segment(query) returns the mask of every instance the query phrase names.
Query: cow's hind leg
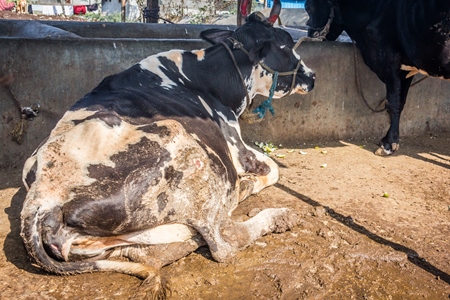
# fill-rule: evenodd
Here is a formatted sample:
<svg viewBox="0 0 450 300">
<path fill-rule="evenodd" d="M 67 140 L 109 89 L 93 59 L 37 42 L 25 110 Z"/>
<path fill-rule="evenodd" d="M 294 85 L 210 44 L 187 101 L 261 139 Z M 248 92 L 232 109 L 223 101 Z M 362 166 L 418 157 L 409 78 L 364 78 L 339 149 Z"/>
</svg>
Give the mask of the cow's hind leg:
<svg viewBox="0 0 450 300">
<path fill-rule="evenodd" d="M 196 250 L 200 247 L 206 245 L 206 243 L 201 236 L 197 234 L 190 239 L 184 242 L 179 242 L 166 244 L 150 245 L 144 245 L 140 244 L 121 247 L 114 249 L 109 256 L 110 259 L 116 257 L 125 257 L 134 263 L 137 263 L 153 270 L 158 270 L 164 266 L 174 262 L 188 255 Z M 164 299 L 171 293 L 170 284 L 165 278 L 160 276 L 159 271 L 153 276 L 148 276 L 147 278 L 143 278 L 144 280 L 136 292 L 134 296 L 135 299 Z"/>
<path fill-rule="evenodd" d="M 188 255 L 196 250 L 200 247 L 207 244 L 201 236 L 202 235 L 197 234 L 187 241 L 170 243 L 166 244 L 148 245 L 138 244 L 117 248 L 110 254 L 109 258 L 116 257 L 125 257 L 134 262 L 152 266 L 156 268 L 161 268 L 178 260 Z"/>
</svg>

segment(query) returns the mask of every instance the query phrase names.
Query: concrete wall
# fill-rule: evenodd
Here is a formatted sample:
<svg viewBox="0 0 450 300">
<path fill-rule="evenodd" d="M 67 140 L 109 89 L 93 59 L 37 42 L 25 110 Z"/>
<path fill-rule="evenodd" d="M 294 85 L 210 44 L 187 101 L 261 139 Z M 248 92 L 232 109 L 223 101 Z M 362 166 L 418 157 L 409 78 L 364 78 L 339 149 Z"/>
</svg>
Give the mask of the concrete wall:
<svg viewBox="0 0 450 300">
<path fill-rule="evenodd" d="M 107 24 L 73 24 L 71 32 L 80 35 L 96 36 L 92 38 L 28 38 L 25 31 L 18 37 L 11 37 L 7 27 L 3 22 L 0 26 L 0 73 L 10 72 L 15 76 L 11 88 L 23 107 L 39 102 L 43 110 L 39 116 L 28 123 L 28 128 L 21 145 L 12 140 L 10 132 L 20 119 L 14 100 L 7 89 L 0 87 L 0 130 L 1 144 L 0 167 L 22 167 L 24 161 L 50 132 L 61 115 L 78 99 L 95 87 L 104 77 L 122 70 L 149 55 L 171 49 L 198 49 L 208 45 L 195 38 L 199 31 L 209 26 L 195 25 L 177 25 L 173 28 L 163 24 L 133 24 L 134 28 Z M 388 117 L 386 113 L 374 114 L 366 107 L 356 92 L 352 45 L 347 43 L 306 42 L 298 49 L 306 64 L 315 70 L 317 77 L 315 90 L 307 95 L 296 95 L 274 100 L 275 116 L 268 115 L 261 123 L 243 126 L 243 136 L 248 141 L 270 141 L 288 146 L 295 146 L 311 141 L 363 137 L 382 138 L 388 126 Z M 426 132 L 428 123 L 431 130 L 435 132 L 450 130 L 450 82 L 429 78 L 411 89 L 401 123 L 401 135 L 415 135 Z M 364 93 L 373 106 L 385 95 L 384 86 L 358 58 L 357 63 Z M 111 31 L 119 36 L 130 34 L 133 38 L 110 38 Z M 177 32 L 183 39 L 176 39 L 172 32 Z M 136 37 L 139 30 L 144 38 Z M 257 103 L 265 99 L 258 97 Z M 164 35 L 169 39 L 160 39 Z M 57 25 L 61 22 L 49 23 Z M 60 26 L 70 26 L 66 23 Z M 17 28 L 20 24 L 11 26 Z M 99 38 L 103 35 L 109 38 Z"/>
</svg>

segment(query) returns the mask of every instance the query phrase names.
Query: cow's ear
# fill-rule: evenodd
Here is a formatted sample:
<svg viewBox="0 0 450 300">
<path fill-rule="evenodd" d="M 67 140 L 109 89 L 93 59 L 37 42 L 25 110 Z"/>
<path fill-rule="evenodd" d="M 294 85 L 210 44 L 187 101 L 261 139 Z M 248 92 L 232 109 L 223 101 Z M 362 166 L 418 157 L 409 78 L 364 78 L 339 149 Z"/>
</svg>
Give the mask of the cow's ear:
<svg viewBox="0 0 450 300">
<path fill-rule="evenodd" d="M 270 41 L 262 41 L 258 43 L 249 51 L 249 58 L 253 63 L 261 61 L 265 56 L 266 56 L 270 49 L 271 44 Z"/>
<path fill-rule="evenodd" d="M 215 44 L 219 43 L 224 40 L 231 36 L 234 32 L 229 30 L 224 30 L 213 28 L 215 29 L 210 29 L 203 31 L 200 33 L 200 37 L 205 40 L 214 45 Z"/>
</svg>

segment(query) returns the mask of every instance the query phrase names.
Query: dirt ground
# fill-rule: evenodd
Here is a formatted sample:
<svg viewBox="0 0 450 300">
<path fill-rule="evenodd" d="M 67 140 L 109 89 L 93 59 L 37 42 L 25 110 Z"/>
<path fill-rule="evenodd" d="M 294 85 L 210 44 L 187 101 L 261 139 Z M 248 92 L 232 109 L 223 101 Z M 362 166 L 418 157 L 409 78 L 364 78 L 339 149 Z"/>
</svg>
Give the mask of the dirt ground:
<svg viewBox="0 0 450 300">
<path fill-rule="evenodd" d="M 402 139 L 400 153 L 383 159 L 372 154 L 376 147 L 374 141 L 333 141 L 315 144 L 300 145 L 295 149 L 280 148 L 276 153 L 285 154 L 285 158 L 273 158 L 279 163 L 281 176 L 279 183 L 244 201 L 233 214 L 237 220 L 245 220 L 253 208 L 288 207 L 295 209 L 301 217 L 300 225 L 285 233 L 267 235 L 226 263 L 217 263 L 212 260 L 206 247 L 162 269 L 162 275 L 169 279 L 173 293 L 170 299 L 450 299 L 450 132 L 432 136 L 428 135 Z M 139 289 L 140 280 L 127 275 L 105 273 L 87 274 L 63 277 L 46 274 L 30 264 L 19 236 L 19 216 L 25 195 L 20 178 L 21 169 L 2 170 L 0 181 L 0 261 L 0 299 L 128 299 Z"/>
</svg>

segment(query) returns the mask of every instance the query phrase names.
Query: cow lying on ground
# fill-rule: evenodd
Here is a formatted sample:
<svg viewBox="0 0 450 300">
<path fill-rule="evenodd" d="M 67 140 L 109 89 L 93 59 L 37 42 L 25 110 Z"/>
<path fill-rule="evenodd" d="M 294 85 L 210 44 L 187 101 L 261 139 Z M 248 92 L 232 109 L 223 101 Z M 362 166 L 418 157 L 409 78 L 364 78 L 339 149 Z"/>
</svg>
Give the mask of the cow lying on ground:
<svg viewBox="0 0 450 300">
<path fill-rule="evenodd" d="M 45 141 L 26 162 L 24 169 L 24 183 L 29 188 L 21 215 L 21 234 L 28 253 L 43 270 L 58 274 L 71 274 L 99 271 L 111 271 L 127 273 L 144 279 L 146 292 L 159 297 L 164 295 L 164 285 L 159 275 L 160 268 L 192 252 L 202 245 L 208 245 L 213 258 L 220 262 L 228 259 L 263 235 L 272 232 L 283 232 L 296 224 L 296 214 L 285 208 L 266 209 L 244 223 L 230 220 L 231 213 L 244 198 L 278 181 L 277 163 L 243 143 L 237 118 L 248 108 L 255 94 L 268 95 L 274 76 L 271 70 L 286 72 L 286 76 L 279 77 L 274 94 L 275 99 L 291 93 L 307 93 L 313 88 L 315 75 L 303 63 L 293 49 L 293 40 L 287 32 L 274 28 L 261 14 L 251 14 L 246 24 L 233 31 L 213 29 L 202 32 L 202 37 L 214 44 L 207 49 L 194 51 L 171 51 L 148 57 L 121 73 L 107 77 L 91 92 L 74 104 L 65 114 Z M 118 256 L 128 258 L 130 262 L 110 260 Z"/>
<path fill-rule="evenodd" d="M 414 74 L 421 73 L 450 80 L 450 0 L 417 0 L 413 1 L 405 0 L 307 0 L 304 6 L 310 17 L 308 23 L 310 37 L 324 36 L 328 40 L 334 40 L 345 30 L 354 41 L 360 50 L 365 62 L 386 85 L 387 95 L 386 107 L 390 116 L 391 124 L 386 136 L 382 139 L 381 146 L 376 153 L 380 155 L 389 155 L 399 149 L 399 126 L 400 116 L 406 101 L 407 94 Z"/>
</svg>

